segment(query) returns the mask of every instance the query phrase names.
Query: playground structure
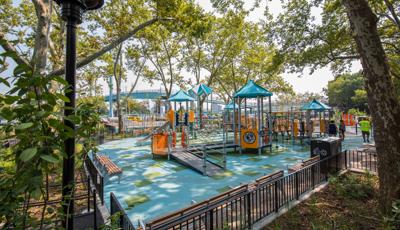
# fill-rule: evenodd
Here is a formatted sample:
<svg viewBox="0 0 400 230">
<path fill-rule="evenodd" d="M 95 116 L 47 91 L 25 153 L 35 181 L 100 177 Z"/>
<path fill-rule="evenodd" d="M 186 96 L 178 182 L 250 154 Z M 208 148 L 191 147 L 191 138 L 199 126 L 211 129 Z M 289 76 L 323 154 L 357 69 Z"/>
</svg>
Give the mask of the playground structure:
<svg viewBox="0 0 400 230">
<path fill-rule="evenodd" d="M 268 147 L 272 151 L 272 141 L 277 139 L 278 133 L 281 133 L 282 137 L 286 136 L 288 140 L 293 139 L 313 138 L 315 123 L 319 124 L 319 136 L 326 135 L 328 122 L 325 111 L 330 111 L 330 107 L 315 99 L 301 107 L 297 108 L 292 107 L 290 111 L 280 112 L 272 111 L 271 92 L 250 80 L 232 96 L 233 100 L 230 104 L 226 105 L 222 116 L 211 116 L 207 119 L 200 119 L 201 109 L 195 107 L 195 101 L 200 105 L 200 99 L 205 99 L 213 90 L 202 84 L 194 88 L 187 93 L 181 89 L 167 99 L 169 105 L 166 114 L 166 122 L 154 129 L 144 138 L 139 141 L 143 141 L 151 138 L 151 150 L 153 157 L 159 156 L 174 160 L 195 170 L 205 175 L 212 176 L 226 169 L 226 155 L 227 149 L 239 149 L 239 153 L 248 152 L 257 152 L 260 156 L 264 148 Z M 216 140 L 218 136 L 222 136 L 222 140 Z M 189 143 L 193 140 L 202 142 Z M 212 124 L 206 124 L 209 120 Z"/>
<path fill-rule="evenodd" d="M 259 155 L 261 155 L 262 149 L 265 147 L 271 147 L 271 111 L 271 99 L 272 93 L 250 80 L 250 81 L 235 93 L 233 97 L 234 98 L 233 109 L 234 130 L 238 133 L 239 137 L 237 140 L 239 148 L 239 152 L 242 153 L 242 150 L 253 150 L 257 149 Z M 247 100 L 256 99 L 256 105 L 255 111 L 251 109 L 248 113 Z M 269 113 L 264 113 L 264 98 L 268 98 L 268 103 Z M 242 116 L 242 110 L 241 105 L 243 100 L 244 106 L 244 116 Z M 238 110 L 235 109 L 236 103 L 238 106 Z M 264 119 L 265 116 L 268 119 Z M 237 112 L 238 116 L 235 115 Z"/>
<path fill-rule="evenodd" d="M 190 135 L 195 137 L 195 123 L 196 121 L 193 107 L 195 99 L 183 90 L 179 90 L 178 92 L 168 98 L 168 101 L 173 103 L 173 109 L 169 108 L 168 112 L 166 113 L 167 121 L 169 125 L 152 133 L 152 140 L 151 144 L 153 157 L 158 156 L 167 156 L 168 160 L 172 159 L 184 165 L 188 166 L 204 175 L 212 176 L 223 171 L 226 167 L 226 151 L 220 153 L 221 145 L 206 144 L 189 146 Z M 211 92 L 210 88 L 203 86 L 201 86 L 191 92 L 196 93 L 201 96 L 205 96 Z M 220 158 L 219 160 L 212 159 L 212 152 L 222 154 L 222 163 Z M 199 122 L 196 126 L 200 129 L 201 125 Z M 177 108 L 177 103 L 179 103 L 179 108 Z M 197 118 L 198 122 L 201 120 Z"/>
<path fill-rule="evenodd" d="M 324 137 L 327 133 L 328 126 L 331 116 L 330 112 L 331 108 L 325 104 L 315 99 L 312 100 L 312 101 L 302 106 L 300 110 L 304 111 L 306 112 L 305 119 L 306 117 L 305 133 L 307 133 L 307 138 L 312 138 L 312 135 L 314 131 L 314 123 L 312 119 L 311 118 L 312 113 L 313 113 L 315 118 L 319 120 L 319 132 L 320 136 L 324 135 Z M 328 112 L 328 119 L 326 119 L 326 112 Z"/>
</svg>

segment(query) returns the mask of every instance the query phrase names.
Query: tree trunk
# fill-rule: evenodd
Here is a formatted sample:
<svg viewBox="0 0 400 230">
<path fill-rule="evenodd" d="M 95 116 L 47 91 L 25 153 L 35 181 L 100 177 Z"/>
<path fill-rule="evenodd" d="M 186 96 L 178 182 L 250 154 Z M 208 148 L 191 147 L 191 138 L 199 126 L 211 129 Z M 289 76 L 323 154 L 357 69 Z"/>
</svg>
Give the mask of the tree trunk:
<svg viewBox="0 0 400 230">
<path fill-rule="evenodd" d="M 366 88 L 368 97 L 368 102 L 373 121 L 374 135 L 378 157 L 378 169 L 380 189 L 380 205 L 382 210 L 385 214 L 389 214 L 391 210 L 391 206 L 393 201 L 400 198 L 400 120 L 400 105 L 396 98 L 394 88 L 386 55 L 382 46 L 380 38 L 377 31 L 377 18 L 372 11 L 366 0 L 343 0 L 343 5 L 345 6 L 350 23 L 354 38 L 356 42 L 358 51 L 361 56 Z"/>
<path fill-rule="evenodd" d="M 38 21 L 35 33 L 35 45 L 33 54 L 31 62 L 34 68 L 34 72 L 38 74 L 44 74 L 46 67 L 47 60 L 48 44 L 50 27 L 51 11 L 52 9 L 50 0 L 33 0 Z"/>
<path fill-rule="evenodd" d="M 118 50 L 116 58 L 114 65 L 114 76 L 116 83 L 116 105 L 118 121 L 118 133 L 123 133 L 123 125 L 121 109 L 120 96 L 121 90 L 122 70 L 122 44 L 121 44 Z M 118 61 L 120 61 L 119 70 L 120 70 L 118 74 L 117 75 Z"/>
</svg>

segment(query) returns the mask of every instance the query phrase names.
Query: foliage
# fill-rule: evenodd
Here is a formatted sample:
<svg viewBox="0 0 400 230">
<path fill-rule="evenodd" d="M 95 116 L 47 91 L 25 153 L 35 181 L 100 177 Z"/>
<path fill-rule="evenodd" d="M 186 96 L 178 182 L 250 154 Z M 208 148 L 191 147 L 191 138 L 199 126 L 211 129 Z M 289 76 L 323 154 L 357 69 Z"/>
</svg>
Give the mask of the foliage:
<svg viewBox="0 0 400 230">
<path fill-rule="evenodd" d="M 33 226 L 34 222 L 27 223 L 31 219 L 27 214 L 30 199 L 45 200 L 48 192 L 45 185 L 45 179 L 47 175 L 52 174 L 59 175 L 63 159 L 66 155 L 64 149 L 64 140 L 74 137 L 85 144 L 85 151 L 93 150 L 93 145 L 90 141 L 90 137 L 95 130 L 98 120 L 98 116 L 91 106 L 87 104 L 78 107 L 75 115 L 64 117 L 61 108 L 67 109 L 62 105 L 70 100 L 62 92 L 68 91 L 65 80 L 59 77 L 49 77 L 35 74 L 30 67 L 20 63 L 14 70 L 15 79 L 12 87 L 5 81 L 1 81 L 9 90 L 0 100 L 0 116 L 8 122 L 0 128 L 0 132 L 5 133 L 6 137 L 17 140 L 17 144 L 7 149 L 0 149 L 2 153 L 1 159 L 2 163 L 0 190 L 0 201 L 1 205 L 0 214 L 0 221 L 5 223 L 6 227 L 12 224 L 17 228 L 24 228 L 29 225 Z M 70 120 L 78 127 L 75 132 L 64 124 L 63 120 Z M 53 80 L 63 87 L 55 93 L 50 90 Z M 1 55 L 8 57 L 16 53 L 6 52 Z"/>
<path fill-rule="evenodd" d="M 304 92 L 306 93 L 302 93 L 282 94 L 278 94 L 278 97 L 276 101 L 277 105 L 282 106 L 292 105 L 295 106 L 300 106 L 313 100 L 314 99 L 324 102 L 326 102 L 326 98 L 322 94 L 310 92 Z"/>
<path fill-rule="evenodd" d="M 135 113 L 140 114 L 146 114 L 150 112 L 145 104 L 136 100 L 130 98 L 128 99 L 127 100 L 127 105 L 128 113 L 131 114 Z"/>
<path fill-rule="evenodd" d="M 351 108 L 355 108 L 362 111 L 368 111 L 367 101 L 367 97 L 366 92 L 364 88 L 364 81 L 362 73 L 356 73 L 354 74 L 345 74 L 336 76 L 334 80 L 329 81 L 326 91 L 329 100 L 329 104 L 333 106 L 337 107 L 342 111 L 346 111 Z"/>
<path fill-rule="evenodd" d="M 364 116 L 368 115 L 366 113 L 354 108 L 352 108 L 348 110 L 347 113 L 350 114 L 357 116 Z"/>
<path fill-rule="evenodd" d="M 87 106 L 92 109 L 94 109 L 97 114 L 106 114 L 108 110 L 108 109 L 103 96 L 92 96 L 90 97 L 81 97 L 77 99 L 77 105 L 85 106 L 86 109 L 86 105 Z"/>
<path fill-rule="evenodd" d="M 387 229 L 398 229 L 400 226 L 400 200 L 394 200 L 392 206 L 392 215 L 388 217 L 385 217 L 385 221 L 386 223 Z"/>
<path fill-rule="evenodd" d="M 373 196 L 375 192 L 374 183 L 373 177 L 367 173 L 365 177 L 360 177 L 352 174 L 335 177 L 330 178 L 329 182 L 333 185 L 338 196 L 344 197 L 352 199 L 362 200 L 369 199 Z"/>
</svg>

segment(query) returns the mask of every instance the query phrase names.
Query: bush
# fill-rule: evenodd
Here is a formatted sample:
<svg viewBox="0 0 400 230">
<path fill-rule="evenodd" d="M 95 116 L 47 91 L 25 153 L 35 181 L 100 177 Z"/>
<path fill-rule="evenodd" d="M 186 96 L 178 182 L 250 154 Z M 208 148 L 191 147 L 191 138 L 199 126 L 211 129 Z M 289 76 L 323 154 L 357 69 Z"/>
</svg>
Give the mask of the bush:
<svg viewBox="0 0 400 230">
<path fill-rule="evenodd" d="M 330 179 L 330 183 L 335 187 L 335 190 L 338 196 L 349 199 L 356 199 L 365 200 L 369 199 L 373 197 L 375 193 L 374 183 L 373 179 L 371 175 L 360 176 L 352 174 L 337 176 Z"/>
</svg>

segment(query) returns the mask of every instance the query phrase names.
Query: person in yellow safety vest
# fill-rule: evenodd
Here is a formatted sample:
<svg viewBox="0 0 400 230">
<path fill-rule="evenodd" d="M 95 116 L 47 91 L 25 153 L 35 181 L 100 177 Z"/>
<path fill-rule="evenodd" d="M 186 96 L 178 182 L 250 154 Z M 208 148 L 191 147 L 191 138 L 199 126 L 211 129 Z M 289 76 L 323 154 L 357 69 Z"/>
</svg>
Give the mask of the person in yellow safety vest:
<svg viewBox="0 0 400 230">
<path fill-rule="evenodd" d="M 363 142 L 365 143 L 366 142 L 370 143 L 369 138 L 371 126 L 370 121 L 369 122 L 368 118 L 363 118 L 359 123 L 363 138 Z"/>
</svg>

